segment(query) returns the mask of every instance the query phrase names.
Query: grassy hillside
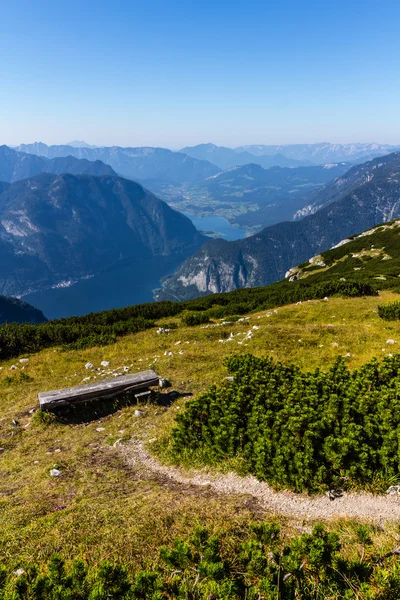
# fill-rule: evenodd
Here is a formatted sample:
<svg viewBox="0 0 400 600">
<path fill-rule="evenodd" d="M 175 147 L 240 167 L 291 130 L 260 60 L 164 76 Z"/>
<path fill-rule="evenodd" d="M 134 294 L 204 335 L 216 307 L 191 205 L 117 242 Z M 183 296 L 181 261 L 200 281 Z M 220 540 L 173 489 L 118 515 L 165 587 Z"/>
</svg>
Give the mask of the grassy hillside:
<svg viewBox="0 0 400 600">
<path fill-rule="evenodd" d="M 385 289 L 400 290 L 400 221 L 396 220 L 389 223 L 378 226 L 364 232 L 360 235 L 345 240 L 337 247 L 323 253 L 296 267 L 292 268 L 289 275 L 292 279 L 301 280 L 307 279 L 310 284 L 331 281 L 341 281 L 348 279 L 361 282 L 367 281 L 377 289 Z"/>
<path fill-rule="evenodd" d="M 212 531 L 221 527 L 243 527 L 251 520 L 271 517 L 246 496 L 213 494 L 207 487 L 202 489 L 179 485 L 126 464 L 116 440 L 125 448 L 131 440 L 142 440 L 161 451 L 177 414 L 184 410 L 187 395 L 205 391 L 210 384 L 219 383 L 227 374 L 223 362 L 224 357 L 234 352 L 274 357 L 287 363 L 292 361 L 304 370 L 327 366 L 339 355 L 345 356 L 349 367 L 358 367 L 374 356 L 381 358 L 397 347 L 386 343 L 389 338 L 400 344 L 400 323 L 389 323 L 380 319 L 376 312 L 379 304 L 400 298 L 396 293 L 383 292 L 379 297 L 315 300 L 249 315 L 245 320 L 225 324 L 216 318 L 214 323 L 192 327 L 185 326 L 179 316 L 161 321 L 164 326 L 173 320 L 178 326 L 167 334 L 159 334 L 153 329 L 126 336 L 110 346 L 68 351 L 53 347 L 28 357 L 28 363 L 15 359 L 1 362 L 0 375 L 0 445 L 3 449 L 0 459 L 0 562 L 5 561 L 15 568 L 26 561 L 46 559 L 56 550 L 65 557 L 82 556 L 92 564 L 106 558 L 123 560 L 126 564 L 143 565 L 156 560 L 160 543 L 170 543 L 177 535 L 188 536 L 195 523 L 206 524 Z M 31 410 L 37 407 L 37 392 L 76 384 L 101 376 L 97 370 L 104 359 L 111 363 L 104 371 L 119 372 L 126 366 L 135 371 L 151 367 L 171 382 L 172 389 L 182 394 L 168 407 L 154 405 L 144 406 L 144 418 L 134 417 L 135 406 L 115 406 L 115 412 L 102 416 L 101 412 L 83 415 L 73 414 L 62 422 L 42 418 Z M 389 526 L 384 536 L 377 530 L 374 535 L 381 548 L 394 542 Z M 289 536 L 299 524 L 283 519 L 283 528 Z M 59 468 L 62 476 L 53 479 L 49 474 L 51 468 Z M 338 523 L 339 530 L 348 532 L 348 524 Z M 89 361 L 95 369 L 84 368 Z"/>
</svg>

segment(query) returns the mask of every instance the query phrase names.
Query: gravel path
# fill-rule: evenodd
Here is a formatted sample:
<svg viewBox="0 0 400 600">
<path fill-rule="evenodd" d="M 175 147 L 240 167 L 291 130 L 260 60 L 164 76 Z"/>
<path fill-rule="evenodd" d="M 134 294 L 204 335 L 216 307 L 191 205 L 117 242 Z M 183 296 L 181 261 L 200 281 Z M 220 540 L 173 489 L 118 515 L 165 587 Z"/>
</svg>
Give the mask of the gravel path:
<svg viewBox="0 0 400 600">
<path fill-rule="evenodd" d="M 271 489 L 267 483 L 258 481 L 255 477 L 251 476 L 242 477 L 234 473 L 215 475 L 204 470 L 198 471 L 192 475 L 179 468 L 163 465 L 153 456 L 145 450 L 142 443 L 137 440 L 127 445 L 121 445 L 120 449 L 129 465 L 136 469 L 140 469 L 150 475 L 179 484 L 202 487 L 206 486 L 217 494 L 228 494 L 249 495 L 257 499 L 261 506 L 271 512 L 299 519 L 326 520 L 332 518 L 353 518 L 371 521 L 381 524 L 390 521 L 400 520 L 400 496 L 377 496 L 365 493 L 344 493 L 341 497 L 331 500 L 325 495 L 311 496 L 285 491 L 277 492 Z"/>
</svg>

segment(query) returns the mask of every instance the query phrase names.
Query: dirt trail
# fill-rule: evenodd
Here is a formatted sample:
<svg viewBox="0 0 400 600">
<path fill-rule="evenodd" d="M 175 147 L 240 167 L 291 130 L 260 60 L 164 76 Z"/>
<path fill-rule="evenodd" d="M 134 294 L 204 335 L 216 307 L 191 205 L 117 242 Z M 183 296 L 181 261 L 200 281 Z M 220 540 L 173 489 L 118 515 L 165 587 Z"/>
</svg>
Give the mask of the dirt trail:
<svg viewBox="0 0 400 600">
<path fill-rule="evenodd" d="M 271 489 L 267 483 L 259 481 L 252 476 L 242 477 L 234 473 L 215 475 L 203 470 L 190 474 L 179 468 L 162 465 L 157 459 L 145 450 L 142 443 L 138 441 L 134 441 L 127 445 L 119 447 L 129 465 L 136 469 L 140 469 L 150 475 L 179 484 L 202 487 L 206 486 L 218 494 L 226 494 L 249 495 L 255 498 L 263 508 L 273 513 L 284 515 L 294 518 L 316 520 L 326 520 L 332 518 L 353 518 L 371 521 L 381 524 L 390 521 L 400 520 L 400 496 L 376 496 L 366 493 L 344 493 L 342 497 L 331 500 L 326 496 L 310 496 L 284 491 L 277 492 Z"/>
</svg>

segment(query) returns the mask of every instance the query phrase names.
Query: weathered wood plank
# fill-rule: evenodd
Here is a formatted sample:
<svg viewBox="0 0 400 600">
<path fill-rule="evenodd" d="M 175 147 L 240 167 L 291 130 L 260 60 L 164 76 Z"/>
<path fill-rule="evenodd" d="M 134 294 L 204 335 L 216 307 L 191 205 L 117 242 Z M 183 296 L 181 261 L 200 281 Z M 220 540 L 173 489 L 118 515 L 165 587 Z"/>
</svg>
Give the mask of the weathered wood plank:
<svg viewBox="0 0 400 600">
<path fill-rule="evenodd" d="M 157 386 L 159 383 L 159 376 L 152 370 L 149 370 L 113 378 L 83 385 L 45 392 L 39 392 L 38 397 L 41 409 L 50 409 L 60 406 L 93 400 L 99 398 L 110 397 L 129 390 L 136 391 L 143 390 L 151 386 Z"/>
</svg>

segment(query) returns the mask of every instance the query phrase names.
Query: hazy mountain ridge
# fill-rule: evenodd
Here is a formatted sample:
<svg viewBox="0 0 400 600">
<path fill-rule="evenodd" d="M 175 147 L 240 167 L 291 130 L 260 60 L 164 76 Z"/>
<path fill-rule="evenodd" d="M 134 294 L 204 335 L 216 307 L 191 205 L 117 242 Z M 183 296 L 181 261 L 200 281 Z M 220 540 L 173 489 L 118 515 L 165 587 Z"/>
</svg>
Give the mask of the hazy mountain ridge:
<svg viewBox="0 0 400 600">
<path fill-rule="evenodd" d="M 344 161 L 351 162 L 366 161 L 378 156 L 391 153 L 400 149 L 400 145 L 395 145 L 371 143 L 362 143 L 334 144 L 326 142 L 325 143 L 305 144 L 263 145 L 248 145 L 235 148 L 235 152 L 248 152 L 257 156 L 267 156 L 277 154 L 281 154 L 288 158 L 299 160 L 308 160 L 315 164 L 319 164 Z"/>
<path fill-rule="evenodd" d="M 105 176 L 98 177 L 65 175 L 57 176 L 43 173 L 35 177 L 11 184 L 0 196 L 0 244 L 2 259 L 2 267 L 0 275 L 0 292 L 9 295 L 23 295 L 29 291 L 43 289 L 52 285 L 67 284 L 111 267 L 125 260 L 133 260 L 157 256 L 182 256 L 182 260 L 198 248 L 205 240 L 188 219 L 145 190 L 138 184 L 122 178 Z"/>
<path fill-rule="evenodd" d="M 118 146 L 93 148 L 83 146 L 77 147 L 62 145 L 48 146 L 40 142 L 30 144 L 21 144 L 16 150 L 48 158 L 64 157 L 70 155 L 80 159 L 84 158 L 90 161 L 100 160 L 114 169 L 120 175 L 135 180 L 144 181 L 148 179 L 162 179 L 175 182 L 196 181 L 204 179 L 219 172 L 219 168 L 210 162 L 196 160 L 182 153 L 161 148 L 141 147 L 135 148 L 131 147 L 123 148 Z"/>
<path fill-rule="evenodd" d="M 312 256 L 330 248 L 344 238 L 365 230 L 379 223 L 391 220 L 400 216 L 400 153 L 395 153 L 384 159 L 376 159 L 362 168 L 355 168 L 345 180 L 344 192 L 335 199 L 330 201 L 315 213 L 299 221 L 281 223 L 266 228 L 259 233 L 245 239 L 232 242 L 217 240 L 209 241 L 192 257 L 184 262 L 175 274 L 166 281 L 159 298 L 184 299 L 204 294 L 228 291 L 242 287 L 263 286 L 283 278 L 288 269 Z M 327 198 L 324 187 L 320 193 L 322 203 Z"/>
<path fill-rule="evenodd" d="M 259 165 L 266 169 L 274 166 L 289 167 L 303 166 L 311 163 L 306 160 L 298 160 L 285 156 L 280 153 L 275 153 L 275 155 L 260 154 L 256 155 L 246 150 L 240 151 L 226 147 L 221 146 L 217 146 L 213 144 L 202 144 L 192 147 L 186 146 L 180 151 L 199 160 L 207 160 L 224 170 L 237 166 L 245 165 L 250 163 L 254 163 Z"/>
<path fill-rule="evenodd" d="M 91 161 L 84 159 L 79 159 L 69 155 L 62 158 L 49 159 L 44 157 L 17 151 L 4 145 L 0 147 L 0 181 L 10 183 L 34 176 L 43 172 L 58 174 L 67 173 L 75 174 L 102 175 L 116 175 L 115 171 L 109 166 L 99 161 Z"/>
</svg>

